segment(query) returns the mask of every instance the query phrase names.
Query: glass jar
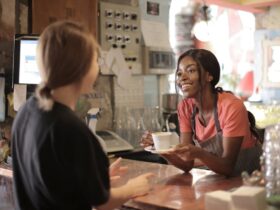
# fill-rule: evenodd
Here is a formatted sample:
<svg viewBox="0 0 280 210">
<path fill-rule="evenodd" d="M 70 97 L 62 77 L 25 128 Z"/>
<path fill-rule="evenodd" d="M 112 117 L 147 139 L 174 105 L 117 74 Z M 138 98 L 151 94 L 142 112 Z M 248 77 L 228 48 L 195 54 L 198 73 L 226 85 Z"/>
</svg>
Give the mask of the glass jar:
<svg viewBox="0 0 280 210">
<path fill-rule="evenodd" d="M 264 174 L 266 193 L 267 201 L 269 205 L 278 206 L 280 207 L 280 124 L 278 124 L 267 127 L 265 131 L 265 138 L 263 146 L 263 176 Z"/>
</svg>

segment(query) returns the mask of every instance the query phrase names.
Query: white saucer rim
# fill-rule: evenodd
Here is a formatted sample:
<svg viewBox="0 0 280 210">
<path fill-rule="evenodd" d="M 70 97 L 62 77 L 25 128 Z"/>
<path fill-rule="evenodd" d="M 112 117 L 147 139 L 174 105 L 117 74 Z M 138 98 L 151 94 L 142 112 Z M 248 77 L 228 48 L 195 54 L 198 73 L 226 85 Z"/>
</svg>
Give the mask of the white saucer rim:
<svg viewBox="0 0 280 210">
<path fill-rule="evenodd" d="M 153 146 L 148 146 L 144 148 L 144 150 L 152 153 L 157 154 L 164 153 L 169 151 L 171 151 L 169 150 L 173 148 L 168 149 L 158 150 L 153 149 L 152 150 Z"/>
</svg>

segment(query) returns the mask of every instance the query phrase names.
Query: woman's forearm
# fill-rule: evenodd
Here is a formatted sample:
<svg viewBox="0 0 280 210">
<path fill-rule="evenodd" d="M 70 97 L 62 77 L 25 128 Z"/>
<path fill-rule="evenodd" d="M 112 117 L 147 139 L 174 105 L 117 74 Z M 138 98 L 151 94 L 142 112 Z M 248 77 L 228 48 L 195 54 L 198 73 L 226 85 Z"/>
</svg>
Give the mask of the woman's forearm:
<svg viewBox="0 0 280 210">
<path fill-rule="evenodd" d="M 104 204 L 97 207 L 98 210 L 107 210 L 114 209 L 120 206 L 124 203 L 131 198 L 132 194 L 132 193 L 129 192 L 132 190 L 128 189 L 126 185 L 116 188 L 111 188 L 110 192 L 110 196 L 108 201 Z"/>
<path fill-rule="evenodd" d="M 234 168 L 234 162 L 236 161 L 232 161 L 226 158 L 220 157 L 218 157 L 206 151 L 200 153 L 199 157 L 196 158 L 200 159 L 210 170 L 212 170 L 217 173 L 227 176 L 231 175 Z"/>
<path fill-rule="evenodd" d="M 110 193 L 110 197 L 108 201 L 104 204 L 100 206 L 98 206 L 97 210 L 104 210 L 113 209 L 120 206 L 128 200 L 135 197 L 144 195 L 148 193 L 151 188 L 150 184 L 149 179 L 155 175 L 152 173 L 145 173 L 129 180 L 128 180 L 126 184 L 116 188 L 111 188 Z"/>
<path fill-rule="evenodd" d="M 195 161 L 190 161 L 182 159 L 182 158 L 177 155 L 163 155 L 164 158 L 171 164 L 187 173 L 188 172 L 193 168 L 194 162 Z"/>
<path fill-rule="evenodd" d="M 222 174 L 228 176 L 232 175 L 232 173 L 234 170 L 235 164 L 239 154 L 243 138 L 242 136 L 240 137 L 223 138 L 223 152 L 222 157 L 218 157 L 204 150 L 201 151 L 203 152 L 196 153 L 195 157 L 199 159 L 210 169 L 216 172 L 217 173 Z"/>
</svg>

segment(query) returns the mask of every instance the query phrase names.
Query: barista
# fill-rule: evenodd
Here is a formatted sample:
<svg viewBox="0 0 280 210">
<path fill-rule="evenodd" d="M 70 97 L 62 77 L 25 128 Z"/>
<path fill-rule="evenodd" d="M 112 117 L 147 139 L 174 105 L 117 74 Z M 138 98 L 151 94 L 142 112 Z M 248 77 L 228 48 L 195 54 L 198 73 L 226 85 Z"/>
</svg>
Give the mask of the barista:
<svg viewBox="0 0 280 210">
<path fill-rule="evenodd" d="M 184 97 L 178 106 L 178 114 L 180 126 L 180 144 L 173 149 L 160 154 L 166 159 L 175 166 L 187 172 L 194 166 L 194 160 L 198 159 L 206 165 L 210 169 L 220 174 L 227 175 L 239 175 L 243 171 L 251 172 L 259 168 L 259 158 L 262 152 L 261 147 L 258 141 L 258 136 L 254 134 L 255 129 L 253 121 L 249 121 L 247 111 L 242 101 L 230 92 L 226 91 L 219 87 L 216 87 L 220 77 L 220 66 L 214 54 L 207 50 L 201 49 L 191 49 L 182 54 L 178 60 L 176 75 L 176 83 L 182 92 Z M 142 136 L 141 143 L 144 147 L 152 143 L 151 134 L 148 132 Z"/>
</svg>

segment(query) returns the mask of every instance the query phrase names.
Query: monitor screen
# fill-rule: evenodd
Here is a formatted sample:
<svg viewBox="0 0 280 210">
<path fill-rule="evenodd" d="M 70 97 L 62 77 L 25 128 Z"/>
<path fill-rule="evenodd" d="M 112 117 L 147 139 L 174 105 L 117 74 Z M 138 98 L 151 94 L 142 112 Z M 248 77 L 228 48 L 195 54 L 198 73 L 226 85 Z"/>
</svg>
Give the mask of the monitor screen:
<svg viewBox="0 0 280 210">
<path fill-rule="evenodd" d="M 37 65 L 36 56 L 36 51 L 38 40 L 38 36 L 23 36 L 15 39 L 14 54 L 14 66 L 13 75 L 14 79 L 13 79 L 15 84 L 27 84 L 34 85 L 39 84 L 41 80 L 39 70 Z"/>
</svg>

